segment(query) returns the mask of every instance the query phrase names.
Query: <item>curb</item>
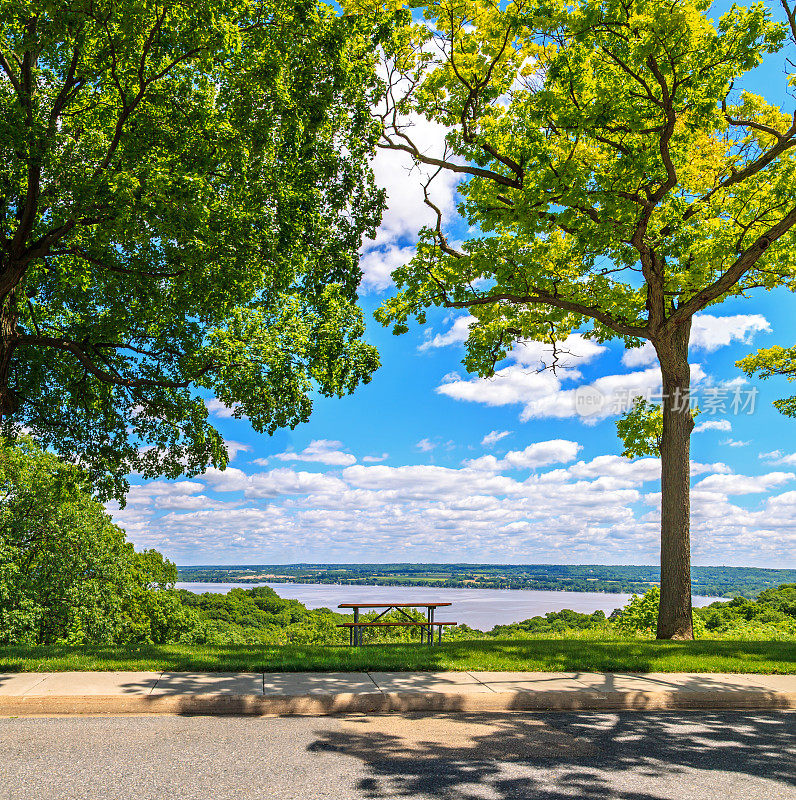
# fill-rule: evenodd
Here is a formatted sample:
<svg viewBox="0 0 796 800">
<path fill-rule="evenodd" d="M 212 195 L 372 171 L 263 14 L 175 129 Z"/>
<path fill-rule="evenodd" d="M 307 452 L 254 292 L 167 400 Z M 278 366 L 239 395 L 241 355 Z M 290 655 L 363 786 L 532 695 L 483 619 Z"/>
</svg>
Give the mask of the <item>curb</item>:
<svg viewBox="0 0 796 800">
<path fill-rule="evenodd" d="M 796 709 L 796 692 L 754 691 L 738 691 L 724 692 L 714 690 L 705 692 L 589 691 L 525 691 L 482 693 L 414 692 L 389 692 L 288 695 L 262 695 L 216 694 L 50 696 L 0 697 L 0 716 L 169 714 L 173 715 L 320 716 L 358 713 L 457 712 L 559 711 L 780 710 Z"/>
</svg>

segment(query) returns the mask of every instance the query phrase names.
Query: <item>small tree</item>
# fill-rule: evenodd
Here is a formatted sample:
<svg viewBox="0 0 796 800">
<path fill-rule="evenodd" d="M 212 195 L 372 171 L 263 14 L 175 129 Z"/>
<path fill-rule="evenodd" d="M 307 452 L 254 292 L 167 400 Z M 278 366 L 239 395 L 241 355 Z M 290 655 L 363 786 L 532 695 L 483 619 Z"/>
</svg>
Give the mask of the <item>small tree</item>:
<svg viewBox="0 0 796 800">
<path fill-rule="evenodd" d="M 784 45 L 786 32 L 762 5 L 731 9 L 714 25 L 707 0 L 581 0 L 571 3 L 518 0 L 500 5 L 478 0 L 442 0 L 425 5 L 425 23 L 403 22 L 387 55 L 388 92 L 380 146 L 410 154 L 419 164 L 463 175 L 461 211 L 474 234 L 459 246 L 447 239 L 441 211 L 426 192 L 426 203 L 436 212 L 437 224 L 422 230 L 416 256 L 393 274 L 401 293 L 383 304 L 377 317 L 400 334 L 412 315 L 422 321 L 429 306 L 469 310 L 476 320 L 470 327 L 465 366 L 480 375 L 489 375 L 515 342 L 525 340 L 560 342 L 576 329 L 601 342 L 616 338 L 633 348 L 648 340 L 654 348 L 662 375 L 661 484 L 661 598 L 657 634 L 660 638 L 691 638 L 689 454 L 691 432 L 689 342 L 693 316 L 702 309 L 755 288 L 793 285 L 794 261 L 796 117 L 741 89 L 742 76 Z M 448 127 L 444 154 L 429 153 L 412 139 L 411 113 Z"/>
<path fill-rule="evenodd" d="M 341 18 L 314 0 L 208 0 L 190 4 L 174 0 L 1 0 L 0 5 L 0 418 L 5 435 L 26 427 L 41 442 L 92 471 L 100 486 L 122 498 L 128 471 L 175 476 L 225 464 L 228 456 L 200 395 L 210 393 L 267 432 L 308 419 L 313 391 L 340 396 L 368 379 L 378 362 L 375 350 L 362 342 L 364 323 L 355 302 L 360 273 L 357 253 L 363 233 L 374 229 L 382 204 L 367 165 L 375 137 L 369 98 L 375 86 L 373 40 L 368 22 Z"/>
<path fill-rule="evenodd" d="M 628 603 L 613 620 L 615 627 L 621 631 L 634 634 L 639 633 L 652 636 L 655 630 L 659 611 L 660 593 L 659 587 L 655 586 L 640 596 L 633 593 Z"/>
</svg>

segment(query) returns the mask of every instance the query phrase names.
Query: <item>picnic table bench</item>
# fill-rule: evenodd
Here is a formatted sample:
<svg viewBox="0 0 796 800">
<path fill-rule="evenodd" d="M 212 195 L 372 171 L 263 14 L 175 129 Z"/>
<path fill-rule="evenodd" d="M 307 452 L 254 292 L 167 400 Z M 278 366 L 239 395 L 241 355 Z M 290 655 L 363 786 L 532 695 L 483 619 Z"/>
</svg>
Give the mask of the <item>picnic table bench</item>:
<svg viewBox="0 0 796 800">
<path fill-rule="evenodd" d="M 338 624 L 338 627 L 349 628 L 350 646 L 360 646 L 362 642 L 362 629 L 369 627 L 418 627 L 420 631 L 420 637 L 421 643 L 425 641 L 430 645 L 434 645 L 434 627 L 438 631 L 437 642 L 441 643 L 444 626 L 454 626 L 459 623 L 447 621 L 436 621 L 434 617 L 436 608 L 450 606 L 451 602 L 422 602 L 420 603 L 391 603 L 387 604 L 371 603 L 345 603 L 338 605 L 339 609 L 353 609 L 354 622 Z M 375 619 L 368 621 L 360 621 L 360 613 L 361 609 L 384 609 Z M 408 608 L 426 608 L 426 620 L 420 621 L 413 618 L 404 610 Z M 393 609 L 405 617 L 406 621 L 379 622 L 379 620 Z"/>
</svg>

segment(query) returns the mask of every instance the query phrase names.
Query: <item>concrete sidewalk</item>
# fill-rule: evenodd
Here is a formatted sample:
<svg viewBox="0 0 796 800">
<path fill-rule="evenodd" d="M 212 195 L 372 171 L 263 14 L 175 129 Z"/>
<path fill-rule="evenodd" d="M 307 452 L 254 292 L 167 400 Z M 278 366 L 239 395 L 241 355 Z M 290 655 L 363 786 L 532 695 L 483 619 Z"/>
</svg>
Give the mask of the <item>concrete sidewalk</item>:
<svg viewBox="0 0 796 800">
<path fill-rule="evenodd" d="M 796 709 L 796 675 L 776 675 L 693 673 L 625 674 L 595 673 L 473 672 L 253 673 L 92 672 L 0 674 L 0 716 L 56 714 L 189 714 L 312 715 L 420 711 L 450 711 L 484 712 L 518 710 L 560 711 L 585 710 L 750 709 Z"/>
</svg>

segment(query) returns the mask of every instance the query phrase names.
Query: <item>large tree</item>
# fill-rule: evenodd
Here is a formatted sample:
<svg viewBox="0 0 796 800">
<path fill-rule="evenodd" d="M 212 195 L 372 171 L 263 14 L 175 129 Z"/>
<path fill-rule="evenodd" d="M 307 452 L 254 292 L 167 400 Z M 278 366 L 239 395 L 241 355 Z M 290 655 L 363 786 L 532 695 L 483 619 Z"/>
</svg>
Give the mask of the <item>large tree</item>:
<svg viewBox="0 0 796 800">
<path fill-rule="evenodd" d="M 407 152 L 417 163 L 462 175 L 460 210 L 472 235 L 459 245 L 449 240 L 441 211 L 426 192 L 426 201 L 436 212 L 437 224 L 422 230 L 416 256 L 393 274 L 400 291 L 380 308 L 379 319 L 403 333 L 411 316 L 423 319 L 428 306 L 468 310 L 473 317 L 464 365 L 480 375 L 490 375 L 515 342 L 525 340 L 560 342 L 575 330 L 601 342 L 618 338 L 631 348 L 650 341 L 657 355 L 662 378 L 661 484 L 661 598 L 657 632 L 659 638 L 692 638 L 690 563 L 689 445 L 691 432 L 689 340 L 694 313 L 758 287 L 791 286 L 796 270 L 793 229 L 796 224 L 796 116 L 742 89 L 744 75 L 782 48 L 788 32 L 762 5 L 732 9 L 714 22 L 708 0 L 514 0 L 504 3 L 464 0 L 442 0 L 425 5 L 425 20 L 399 24 L 385 67 L 389 82 L 380 147 Z M 431 153 L 413 138 L 412 119 L 418 115 L 449 128 L 444 153 Z"/>
<path fill-rule="evenodd" d="M 40 442 L 91 471 L 99 488 L 122 497 L 128 471 L 171 476 L 227 463 L 223 440 L 209 422 L 204 397 L 216 397 L 262 431 L 295 424 L 308 418 L 313 391 L 340 396 L 367 379 L 378 364 L 376 351 L 362 341 L 364 326 L 356 301 L 359 241 L 378 222 L 382 201 L 368 168 L 376 128 L 368 111 L 375 83 L 373 29 L 365 20 L 343 19 L 315 0 L 55 0 L 0 0 L 0 413 L 4 436 L 24 428 Z"/>
</svg>

